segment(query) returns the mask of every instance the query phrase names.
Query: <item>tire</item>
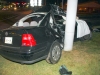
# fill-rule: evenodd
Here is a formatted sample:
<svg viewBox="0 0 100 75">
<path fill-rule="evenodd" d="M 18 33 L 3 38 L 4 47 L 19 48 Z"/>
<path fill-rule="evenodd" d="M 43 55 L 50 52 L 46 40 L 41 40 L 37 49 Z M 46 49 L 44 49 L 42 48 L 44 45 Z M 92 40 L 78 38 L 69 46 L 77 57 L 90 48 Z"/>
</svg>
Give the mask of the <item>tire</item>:
<svg viewBox="0 0 100 75">
<path fill-rule="evenodd" d="M 92 36 L 92 33 L 90 32 L 91 33 L 85 36 L 84 37 L 85 40 L 90 40 Z"/>
<path fill-rule="evenodd" d="M 86 40 L 90 40 L 92 37 L 92 33 L 90 31 L 90 34 L 84 36 L 79 40 L 83 41 Z"/>
<path fill-rule="evenodd" d="M 60 42 L 54 41 L 51 46 L 50 49 L 48 56 L 46 59 L 47 62 L 51 64 L 55 64 L 60 60 L 62 52 L 61 47 L 59 43 Z"/>
</svg>

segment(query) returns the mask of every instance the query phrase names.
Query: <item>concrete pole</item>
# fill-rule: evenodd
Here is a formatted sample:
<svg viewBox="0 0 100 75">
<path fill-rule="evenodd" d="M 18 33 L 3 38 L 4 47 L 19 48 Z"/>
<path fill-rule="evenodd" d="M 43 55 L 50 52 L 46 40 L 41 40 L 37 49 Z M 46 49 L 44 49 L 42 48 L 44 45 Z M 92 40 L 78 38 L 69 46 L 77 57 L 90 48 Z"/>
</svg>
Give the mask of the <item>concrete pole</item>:
<svg viewBox="0 0 100 75">
<path fill-rule="evenodd" d="M 66 15 L 67 13 L 66 18 L 65 34 L 64 47 L 64 51 L 71 51 L 73 47 L 74 31 L 75 29 L 75 23 L 77 10 L 77 6 L 78 0 L 68 0 L 67 5 L 67 10 Z"/>
</svg>

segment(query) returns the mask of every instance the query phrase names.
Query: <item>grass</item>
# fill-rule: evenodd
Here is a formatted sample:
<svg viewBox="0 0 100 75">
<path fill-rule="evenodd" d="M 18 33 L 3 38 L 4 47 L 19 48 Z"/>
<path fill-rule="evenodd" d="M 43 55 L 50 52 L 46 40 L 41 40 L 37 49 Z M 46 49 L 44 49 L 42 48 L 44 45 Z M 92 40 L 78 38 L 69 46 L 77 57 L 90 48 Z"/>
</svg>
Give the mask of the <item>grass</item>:
<svg viewBox="0 0 100 75">
<path fill-rule="evenodd" d="M 0 75 L 60 75 L 59 72 L 59 68 L 61 65 L 65 65 L 68 69 L 70 71 L 72 71 L 72 75 L 100 75 L 100 38 L 99 40 L 100 36 L 100 33 L 93 33 L 93 37 L 92 40 L 88 41 L 80 42 L 79 41 L 74 43 L 74 46 L 72 51 L 68 52 L 63 51 L 62 54 L 61 60 L 56 64 L 52 65 L 53 64 L 49 64 L 44 60 L 39 62 L 31 65 L 24 65 L 13 62 L 3 58 L 3 57 L 0 56 Z"/>
</svg>

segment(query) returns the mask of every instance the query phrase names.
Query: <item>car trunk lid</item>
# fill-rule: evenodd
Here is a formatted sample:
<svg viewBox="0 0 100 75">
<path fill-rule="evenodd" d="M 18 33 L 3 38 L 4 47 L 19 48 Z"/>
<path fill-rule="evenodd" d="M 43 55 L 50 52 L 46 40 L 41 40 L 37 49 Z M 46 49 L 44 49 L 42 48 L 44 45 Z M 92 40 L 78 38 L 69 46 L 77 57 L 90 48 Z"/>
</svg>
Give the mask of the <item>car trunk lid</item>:
<svg viewBox="0 0 100 75">
<path fill-rule="evenodd" d="M 15 28 L 10 28 L 3 30 L 0 31 L 0 45 L 4 46 L 15 47 L 21 47 L 22 43 L 22 35 L 28 33 L 26 29 L 22 27 L 13 27 Z"/>
</svg>

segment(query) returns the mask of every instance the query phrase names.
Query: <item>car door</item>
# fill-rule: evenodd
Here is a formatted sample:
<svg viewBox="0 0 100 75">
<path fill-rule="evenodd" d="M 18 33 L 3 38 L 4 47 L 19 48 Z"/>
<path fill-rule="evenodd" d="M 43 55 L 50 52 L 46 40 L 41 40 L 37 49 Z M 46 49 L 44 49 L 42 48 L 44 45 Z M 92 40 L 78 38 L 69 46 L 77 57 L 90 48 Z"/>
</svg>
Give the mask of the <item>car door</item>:
<svg viewBox="0 0 100 75">
<path fill-rule="evenodd" d="M 49 50 L 50 42 L 51 44 L 50 37 L 51 37 L 50 30 L 49 30 L 47 25 L 48 25 L 49 18 L 47 14 L 40 24 L 39 27 L 37 27 L 35 31 L 36 32 L 35 36 L 36 34 L 36 39 L 38 44 L 35 48 L 36 51 L 41 53 L 40 57 L 41 56 L 43 56 L 47 55 L 47 54 Z"/>
</svg>

